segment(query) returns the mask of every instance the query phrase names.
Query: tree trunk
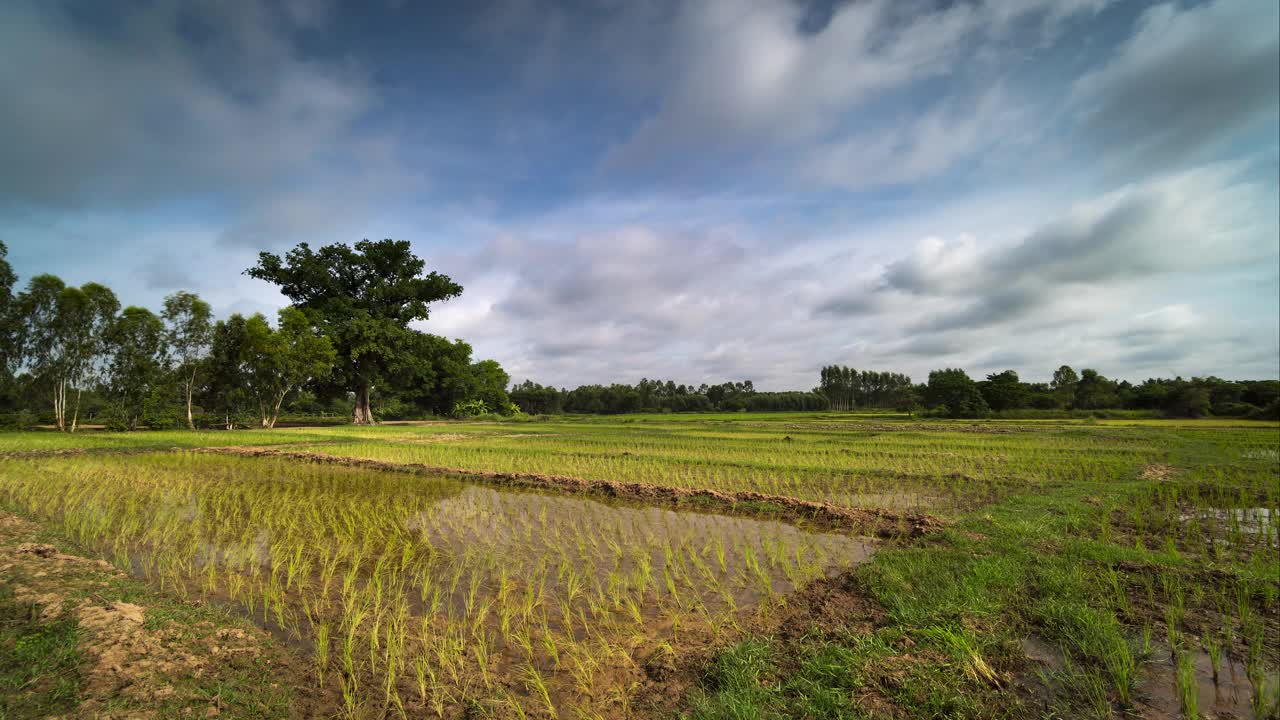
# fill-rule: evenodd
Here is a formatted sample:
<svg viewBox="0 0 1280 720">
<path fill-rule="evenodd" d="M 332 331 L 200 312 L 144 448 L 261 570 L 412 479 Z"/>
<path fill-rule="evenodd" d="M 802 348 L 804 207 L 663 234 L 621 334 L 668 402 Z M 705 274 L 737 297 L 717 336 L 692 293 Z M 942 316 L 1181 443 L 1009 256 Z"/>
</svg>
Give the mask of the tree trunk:
<svg viewBox="0 0 1280 720">
<path fill-rule="evenodd" d="M 76 401 L 71 424 L 70 431 L 72 434 L 76 431 L 78 423 L 78 413 L 80 405 L 82 390 L 78 387 L 77 390 Z"/>
<path fill-rule="evenodd" d="M 268 429 L 274 429 L 278 419 L 282 405 L 284 399 L 291 388 L 286 387 L 284 391 L 280 393 L 276 399 L 269 422 Z"/>
<path fill-rule="evenodd" d="M 59 379 L 54 392 L 54 403 L 55 419 L 58 430 L 64 432 L 66 431 L 65 414 L 65 380 Z"/>
<path fill-rule="evenodd" d="M 377 423 L 373 416 L 370 405 L 370 389 L 368 383 L 362 383 L 357 389 L 355 397 L 355 404 L 353 414 L 353 424 L 358 425 L 372 425 Z"/>
<path fill-rule="evenodd" d="M 186 385 L 186 406 L 188 426 L 190 430 L 194 430 L 192 403 L 193 390 L 196 372 L 193 365 L 191 376 Z"/>
</svg>

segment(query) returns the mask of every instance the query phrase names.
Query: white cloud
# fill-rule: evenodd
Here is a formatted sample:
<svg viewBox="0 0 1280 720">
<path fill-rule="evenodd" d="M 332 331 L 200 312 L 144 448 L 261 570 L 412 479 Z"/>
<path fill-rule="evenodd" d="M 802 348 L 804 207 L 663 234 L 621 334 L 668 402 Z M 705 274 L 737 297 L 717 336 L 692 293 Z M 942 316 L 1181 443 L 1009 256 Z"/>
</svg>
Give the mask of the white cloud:
<svg viewBox="0 0 1280 720">
<path fill-rule="evenodd" d="M 1246 129 L 1265 130 L 1274 141 L 1276 121 L 1280 116 L 1280 5 L 1272 0 L 1216 0 L 1204 4 L 1181 7 L 1170 2 L 1151 7 L 1142 14 L 1132 36 L 1101 66 L 1076 80 L 1071 92 L 1087 139 L 1104 152 L 1103 161 L 1110 165 L 1135 166 L 1144 171 L 1192 157 Z"/>
</svg>

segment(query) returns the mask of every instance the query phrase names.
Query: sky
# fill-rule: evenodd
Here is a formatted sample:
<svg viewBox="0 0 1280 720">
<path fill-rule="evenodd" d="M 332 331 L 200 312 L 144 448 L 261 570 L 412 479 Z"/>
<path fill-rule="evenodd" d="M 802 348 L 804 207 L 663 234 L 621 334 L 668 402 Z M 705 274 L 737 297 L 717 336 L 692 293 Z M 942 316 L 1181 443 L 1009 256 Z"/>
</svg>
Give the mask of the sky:
<svg viewBox="0 0 1280 720">
<path fill-rule="evenodd" d="M 208 0 L 105 3 L 7 0 L 0 16 L 0 235 L 21 283 L 49 271 L 71 283 L 104 282 L 126 303 L 158 309 L 164 295 L 188 289 L 210 301 L 217 315 L 274 311 L 288 302 L 272 286 L 242 275 L 260 252 L 381 238 L 410 240 L 417 255 L 464 286 L 462 297 L 435 306 L 419 329 L 471 342 L 478 358 L 496 358 L 514 378 L 561 386 L 658 378 L 693 384 L 750 379 L 761 389 L 808 389 L 827 364 L 903 372 L 922 382 L 930 369 L 959 366 L 978 376 L 1012 367 L 1026 380 L 1046 380 L 1061 363 L 1125 379 L 1213 374 L 1238 379 L 1280 377 L 1280 3 L 1270 0 L 1147 3 L 1110 0 L 631 0 L 416 2 L 412 0 Z"/>
</svg>

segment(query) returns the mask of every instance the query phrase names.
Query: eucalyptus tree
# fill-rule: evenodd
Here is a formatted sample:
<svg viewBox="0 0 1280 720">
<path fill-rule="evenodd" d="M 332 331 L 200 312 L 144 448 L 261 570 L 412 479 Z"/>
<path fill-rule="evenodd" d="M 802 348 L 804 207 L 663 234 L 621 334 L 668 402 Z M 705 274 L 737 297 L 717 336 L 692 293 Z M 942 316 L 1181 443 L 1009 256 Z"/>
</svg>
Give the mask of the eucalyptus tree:
<svg viewBox="0 0 1280 720">
<path fill-rule="evenodd" d="M 332 370 L 335 357 L 335 352 L 329 340 L 320 334 L 303 312 L 293 307 L 286 307 L 279 312 L 279 328 L 273 330 L 260 313 L 250 317 L 245 324 L 245 372 L 246 386 L 257 401 L 261 428 L 274 428 L 284 401 L 289 393 L 311 380 L 327 377 Z"/>
<path fill-rule="evenodd" d="M 352 246 L 337 244 L 313 250 L 303 242 L 282 257 L 268 252 L 260 253 L 257 265 L 245 271 L 248 276 L 274 283 L 332 341 L 336 354 L 334 381 L 355 395 L 353 423 L 374 424 L 370 403 L 370 389 L 405 361 L 403 357 L 414 345 L 413 338 L 416 332 L 408 327 L 410 322 L 428 319 L 430 304 L 460 295 L 463 288 L 447 276 L 434 271 L 425 273 L 425 262 L 412 253 L 409 241 L 377 241 L 361 240 Z"/>
<path fill-rule="evenodd" d="M 190 430 L 195 428 L 193 414 L 193 398 L 197 385 L 197 376 L 202 360 L 208 351 L 212 335 L 211 306 L 193 293 L 180 291 L 165 298 L 162 316 L 166 329 L 167 341 L 172 351 L 175 368 L 181 380 L 184 394 L 187 426 Z"/>
<path fill-rule="evenodd" d="M 25 365 L 32 376 L 45 385 L 52 396 L 55 423 L 60 431 L 73 432 L 77 429 L 81 392 L 99 375 L 108 350 L 107 335 L 114 322 L 120 304 L 111 289 L 96 283 L 88 283 L 78 288 L 69 286 L 56 276 L 43 274 L 31 279 L 26 290 L 17 298 L 15 309 L 18 317 L 17 329 Z M 71 390 L 76 394 L 68 423 L 68 398 Z"/>
<path fill-rule="evenodd" d="M 142 416 L 151 405 L 158 401 L 164 387 L 168 360 L 166 332 L 163 321 L 148 309 L 132 306 L 126 308 L 110 327 L 107 337 L 112 353 L 107 375 L 107 392 L 117 406 L 117 411 L 128 430 L 136 429 Z"/>
<path fill-rule="evenodd" d="M 7 246 L 0 240 L 0 372 L 7 383 L 18 363 L 20 355 L 19 350 L 17 326 L 19 319 L 14 307 L 13 288 L 18 278 L 7 260 Z"/>
<path fill-rule="evenodd" d="M 250 399 L 248 369 L 249 341 L 248 322 L 241 314 L 233 314 L 224 321 L 217 321 L 212 329 L 209 353 L 202 362 L 202 404 L 215 415 L 222 419 L 221 425 L 228 430 L 234 429 L 237 416 L 245 409 Z"/>
</svg>

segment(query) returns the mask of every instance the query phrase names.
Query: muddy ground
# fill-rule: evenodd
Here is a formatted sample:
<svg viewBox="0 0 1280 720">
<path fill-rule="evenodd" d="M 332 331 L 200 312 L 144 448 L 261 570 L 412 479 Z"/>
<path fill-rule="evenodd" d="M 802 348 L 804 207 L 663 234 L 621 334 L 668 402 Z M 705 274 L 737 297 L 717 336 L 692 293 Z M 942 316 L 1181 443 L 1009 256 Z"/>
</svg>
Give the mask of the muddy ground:
<svg viewBox="0 0 1280 720">
<path fill-rule="evenodd" d="M 0 716 L 122 720 L 145 720 L 165 718 L 306 717 L 307 708 L 288 701 L 300 677 L 297 662 L 254 626 L 197 603 L 183 604 L 155 595 L 105 561 L 92 559 L 50 543 L 37 524 L 0 511 L 0 584 L 33 628 L 31 636 L 54 624 L 73 627 L 78 660 L 61 680 L 75 687 L 73 707 L 44 707 L 38 696 L 46 679 L 38 678 L 0 702 Z"/>
</svg>

